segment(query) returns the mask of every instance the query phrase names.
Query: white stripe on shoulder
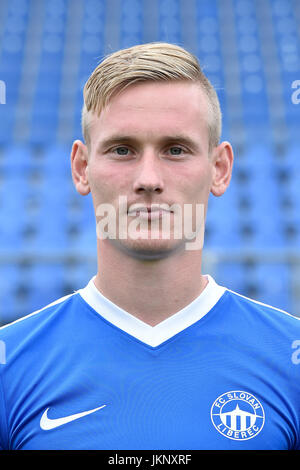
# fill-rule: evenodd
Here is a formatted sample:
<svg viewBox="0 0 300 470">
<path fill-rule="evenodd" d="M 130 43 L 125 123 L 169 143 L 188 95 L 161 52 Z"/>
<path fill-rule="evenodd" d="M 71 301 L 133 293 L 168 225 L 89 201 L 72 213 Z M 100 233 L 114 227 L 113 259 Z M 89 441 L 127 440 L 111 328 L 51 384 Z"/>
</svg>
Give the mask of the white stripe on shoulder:
<svg viewBox="0 0 300 470">
<path fill-rule="evenodd" d="M 50 307 L 63 302 L 68 298 L 72 296 L 78 292 L 76 290 L 74 293 L 66 295 L 66 296 L 60 298 L 45 306 L 40 309 L 33 312 L 25 316 L 21 317 L 14 321 L 0 327 L 0 330 L 4 329 L 12 325 L 22 321 L 41 312 L 42 311 Z"/>
<path fill-rule="evenodd" d="M 268 304 L 261 302 L 245 296 L 229 289 L 227 287 L 226 290 L 236 295 L 252 302 L 259 305 L 267 307 L 280 312 L 282 313 L 298 320 L 300 320 L 300 317 L 293 315 L 286 311 Z"/>
</svg>

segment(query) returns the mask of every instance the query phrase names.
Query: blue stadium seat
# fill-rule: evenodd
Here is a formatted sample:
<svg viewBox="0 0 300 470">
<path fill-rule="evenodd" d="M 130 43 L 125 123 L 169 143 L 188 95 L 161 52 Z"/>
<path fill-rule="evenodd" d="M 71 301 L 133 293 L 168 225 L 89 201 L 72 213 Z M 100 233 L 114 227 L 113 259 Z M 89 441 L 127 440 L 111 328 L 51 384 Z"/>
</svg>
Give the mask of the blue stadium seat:
<svg viewBox="0 0 300 470">
<path fill-rule="evenodd" d="M 18 174 L 24 176 L 24 172 L 35 169 L 35 162 L 32 149 L 29 144 L 14 144 L 10 143 L 4 147 L 3 151 L 3 155 L 0 161 L 0 169 L 4 172 L 7 177 L 13 177 Z"/>
<path fill-rule="evenodd" d="M 221 285 L 240 294 L 245 294 L 246 290 L 246 283 L 247 281 L 246 270 L 244 266 L 241 262 L 219 262 L 216 272 L 215 277 L 216 282 Z"/>
<path fill-rule="evenodd" d="M 291 313 L 292 304 L 291 303 L 291 277 L 290 270 L 287 264 L 279 263 L 274 260 L 274 262 L 257 264 L 252 270 L 252 273 L 248 272 L 248 278 L 249 282 L 253 282 L 257 287 L 257 295 L 255 300 L 289 311 Z"/>
<path fill-rule="evenodd" d="M 16 264 L 8 263 L 0 263 L 0 277 L 1 281 L 0 290 L 0 325 L 6 324 L 16 319 L 15 291 L 18 282 L 19 276 L 19 269 Z"/>
<path fill-rule="evenodd" d="M 67 294 L 79 289 L 85 287 L 91 278 L 94 277 L 97 272 L 96 257 L 88 260 L 80 260 L 76 262 L 70 262 L 65 264 L 64 272 L 63 276 L 63 283 L 65 287 L 65 293 Z"/>
<path fill-rule="evenodd" d="M 27 273 L 26 280 L 28 288 L 28 300 L 32 311 L 43 307 L 61 297 L 63 285 L 63 274 L 64 270 L 63 263 L 34 263 Z"/>
<path fill-rule="evenodd" d="M 0 105 L 0 120 L 1 124 L 0 129 L 0 145 L 5 146 L 3 145 L 7 145 L 13 141 L 13 131 L 15 120 L 15 110 L 13 107 L 5 105 Z"/>
<path fill-rule="evenodd" d="M 49 145 L 46 147 L 44 157 L 42 163 L 42 168 L 46 175 L 48 176 L 50 184 L 53 182 L 53 177 L 58 179 L 58 181 L 61 181 L 61 178 L 67 178 L 67 180 L 71 181 L 71 162 L 70 158 L 72 145 L 67 143 L 65 144 L 61 144 Z M 62 186 L 64 183 L 62 180 Z"/>
</svg>

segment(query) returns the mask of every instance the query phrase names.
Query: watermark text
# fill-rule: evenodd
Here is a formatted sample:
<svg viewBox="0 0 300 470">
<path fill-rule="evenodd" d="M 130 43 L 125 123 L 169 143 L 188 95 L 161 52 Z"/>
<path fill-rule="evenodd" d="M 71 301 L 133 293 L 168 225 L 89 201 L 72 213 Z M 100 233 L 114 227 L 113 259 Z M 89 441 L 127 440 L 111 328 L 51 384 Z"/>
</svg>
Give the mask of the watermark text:
<svg viewBox="0 0 300 470">
<path fill-rule="evenodd" d="M 296 90 L 292 93 L 291 97 L 291 100 L 293 104 L 299 104 L 300 102 L 300 80 L 294 80 L 292 83 L 291 88 Z"/>
<path fill-rule="evenodd" d="M 119 196 L 118 207 L 107 203 L 98 205 L 96 209 L 97 227 L 96 225 L 98 239 L 141 240 L 185 240 L 185 250 L 199 250 L 203 248 L 205 209 L 204 204 L 185 204 L 181 205 L 176 203 L 169 205 L 165 203 L 160 204 L 156 203 L 149 206 L 138 203 L 128 205 L 127 196 Z"/>
<path fill-rule="evenodd" d="M 2 80 L 0 80 L 0 104 L 6 104 L 6 85 L 4 81 Z"/>
<path fill-rule="evenodd" d="M 0 340 L 0 364 L 6 364 L 6 346 L 4 341 Z"/>
<path fill-rule="evenodd" d="M 297 365 L 300 364 L 300 340 L 294 340 L 291 346 L 293 350 L 294 348 L 295 350 L 292 355 L 291 359 L 293 364 Z"/>
</svg>

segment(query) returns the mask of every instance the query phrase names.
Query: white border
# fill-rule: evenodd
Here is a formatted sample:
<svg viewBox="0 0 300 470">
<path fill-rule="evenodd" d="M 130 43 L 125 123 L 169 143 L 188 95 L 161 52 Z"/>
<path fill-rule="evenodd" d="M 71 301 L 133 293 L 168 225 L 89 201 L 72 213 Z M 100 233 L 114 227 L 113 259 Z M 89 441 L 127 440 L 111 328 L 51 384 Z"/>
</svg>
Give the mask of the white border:
<svg viewBox="0 0 300 470">
<path fill-rule="evenodd" d="M 85 288 L 77 291 L 86 302 L 98 313 L 108 321 L 130 335 L 152 347 L 156 347 L 193 324 L 199 320 L 209 312 L 219 300 L 227 289 L 218 285 L 211 276 L 207 275 L 208 283 L 200 295 L 188 305 L 178 312 L 158 324 L 154 326 L 150 326 L 116 305 L 101 294 L 94 284 L 94 276 Z"/>
</svg>

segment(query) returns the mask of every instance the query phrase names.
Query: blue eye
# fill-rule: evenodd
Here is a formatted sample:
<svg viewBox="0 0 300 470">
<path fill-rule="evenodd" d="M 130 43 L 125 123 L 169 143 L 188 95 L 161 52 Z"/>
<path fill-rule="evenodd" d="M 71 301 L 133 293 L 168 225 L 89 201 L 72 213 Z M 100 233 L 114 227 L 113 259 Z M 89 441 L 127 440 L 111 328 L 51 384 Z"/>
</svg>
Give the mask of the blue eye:
<svg viewBox="0 0 300 470">
<path fill-rule="evenodd" d="M 129 149 L 126 147 L 119 147 L 115 149 L 114 152 L 118 154 L 117 155 L 123 156 L 127 156 L 129 153 Z"/>
<path fill-rule="evenodd" d="M 171 147 L 170 150 L 171 155 L 177 156 L 182 154 L 182 148 L 178 147 Z"/>
</svg>

